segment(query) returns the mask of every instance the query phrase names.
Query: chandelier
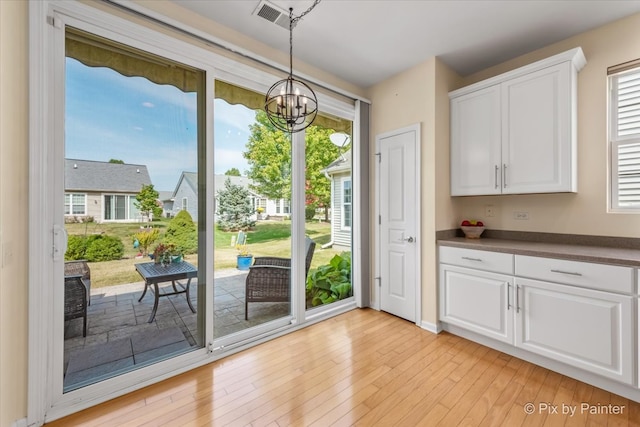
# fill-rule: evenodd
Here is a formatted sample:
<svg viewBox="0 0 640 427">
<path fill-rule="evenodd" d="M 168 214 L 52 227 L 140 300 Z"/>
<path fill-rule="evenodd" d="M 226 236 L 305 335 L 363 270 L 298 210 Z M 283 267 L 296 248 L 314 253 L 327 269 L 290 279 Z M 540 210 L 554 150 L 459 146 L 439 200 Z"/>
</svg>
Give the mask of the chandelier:
<svg viewBox="0 0 640 427">
<path fill-rule="evenodd" d="M 298 21 L 315 7 L 321 0 L 315 0 L 312 6 L 298 17 L 293 17 L 293 8 L 289 8 L 290 56 L 289 77 L 273 84 L 266 94 L 264 109 L 271 123 L 280 130 L 290 133 L 295 133 L 305 129 L 313 123 L 318 111 L 318 103 L 314 91 L 305 83 L 293 78 L 293 28 Z"/>
</svg>

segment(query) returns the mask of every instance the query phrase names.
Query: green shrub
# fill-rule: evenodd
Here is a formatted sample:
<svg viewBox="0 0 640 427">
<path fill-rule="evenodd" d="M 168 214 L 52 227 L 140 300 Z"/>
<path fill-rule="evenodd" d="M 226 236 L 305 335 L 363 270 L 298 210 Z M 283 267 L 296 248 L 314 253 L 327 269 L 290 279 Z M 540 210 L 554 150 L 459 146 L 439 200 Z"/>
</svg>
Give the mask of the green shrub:
<svg viewBox="0 0 640 427">
<path fill-rule="evenodd" d="M 316 209 L 315 205 L 307 205 L 305 208 L 305 219 L 308 220 L 313 220 L 315 216 L 316 213 Z"/>
<path fill-rule="evenodd" d="M 166 233 L 162 241 L 164 244 L 173 244 L 178 250 L 184 254 L 191 254 L 196 253 L 198 244 L 196 227 L 190 214 L 186 210 L 182 210 L 173 218 L 172 218 L 167 227 Z"/>
<path fill-rule="evenodd" d="M 75 235 L 69 235 L 68 237 L 67 250 L 65 254 L 65 260 L 76 260 L 85 259 L 85 254 L 87 247 L 87 239 L 85 236 Z"/>
<path fill-rule="evenodd" d="M 124 246 L 120 238 L 106 235 L 91 235 L 87 240 L 87 246 L 84 258 L 91 262 L 115 260 L 121 259 L 124 254 Z"/>
<path fill-rule="evenodd" d="M 339 255 L 335 255 L 330 261 L 329 264 L 320 266 L 316 269 L 312 269 L 309 273 L 306 283 L 306 303 L 308 307 L 331 303 L 348 297 L 352 295 L 351 272 L 351 252 L 344 252 Z"/>
</svg>

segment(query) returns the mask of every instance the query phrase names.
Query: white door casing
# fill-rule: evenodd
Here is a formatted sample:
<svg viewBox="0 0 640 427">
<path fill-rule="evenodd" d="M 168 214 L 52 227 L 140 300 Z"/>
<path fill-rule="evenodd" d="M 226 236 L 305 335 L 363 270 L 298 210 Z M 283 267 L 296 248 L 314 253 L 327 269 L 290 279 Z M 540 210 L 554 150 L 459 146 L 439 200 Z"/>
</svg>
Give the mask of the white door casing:
<svg viewBox="0 0 640 427">
<path fill-rule="evenodd" d="M 377 259 L 378 283 L 376 308 L 414 322 L 420 322 L 420 261 L 419 252 L 420 220 L 419 165 L 420 125 L 415 125 L 376 136 L 378 161 L 377 166 L 377 185 L 376 194 L 378 210 L 378 242 Z"/>
</svg>

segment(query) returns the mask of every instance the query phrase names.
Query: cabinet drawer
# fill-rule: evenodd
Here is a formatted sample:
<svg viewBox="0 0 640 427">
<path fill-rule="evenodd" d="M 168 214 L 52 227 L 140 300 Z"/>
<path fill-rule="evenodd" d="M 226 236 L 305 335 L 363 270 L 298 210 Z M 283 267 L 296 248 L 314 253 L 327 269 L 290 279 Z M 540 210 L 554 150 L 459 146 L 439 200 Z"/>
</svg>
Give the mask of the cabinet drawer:
<svg viewBox="0 0 640 427">
<path fill-rule="evenodd" d="M 513 263 L 513 255 L 504 253 L 445 246 L 439 247 L 439 261 L 443 263 L 489 271 L 512 275 L 514 270 Z"/>
<path fill-rule="evenodd" d="M 518 276 L 583 287 L 621 293 L 634 293 L 634 268 L 564 260 L 547 258 L 515 255 L 515 274 Z"/>
</svg>

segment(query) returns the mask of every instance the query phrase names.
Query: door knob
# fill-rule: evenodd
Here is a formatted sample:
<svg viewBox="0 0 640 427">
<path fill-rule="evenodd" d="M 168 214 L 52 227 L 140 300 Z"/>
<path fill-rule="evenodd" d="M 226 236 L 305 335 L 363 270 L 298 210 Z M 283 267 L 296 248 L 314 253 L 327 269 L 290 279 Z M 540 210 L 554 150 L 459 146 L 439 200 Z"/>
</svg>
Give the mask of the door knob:
<svg viewBox="0 0 640 427">
<path fill-rule="evenodd" d="M 403 240 L 408 242 L 410 243 L 414 242 L 414 238 L 410 236 L 411 237 L 405 238 Z"/>
</svg>

